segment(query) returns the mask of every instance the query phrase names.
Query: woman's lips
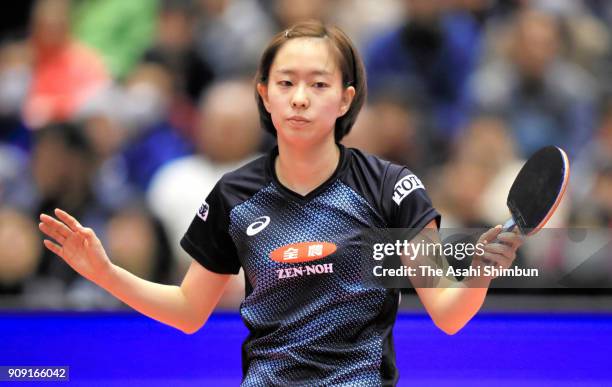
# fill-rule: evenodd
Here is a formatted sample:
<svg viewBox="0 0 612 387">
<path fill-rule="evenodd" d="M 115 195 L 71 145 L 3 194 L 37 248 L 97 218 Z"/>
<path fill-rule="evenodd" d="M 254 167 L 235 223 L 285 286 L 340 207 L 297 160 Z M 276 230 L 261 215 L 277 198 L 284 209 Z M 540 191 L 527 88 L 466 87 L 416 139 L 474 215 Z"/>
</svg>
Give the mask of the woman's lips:
<svg viewBox="0 0 612 387">
<path fill-rule="evenodd" d="M 288 122 L 293 126 L 301 127 L 306 125 L 310 123 L 311 122 L 307 119 L 303 117 L 299 116 L 292 116 L 287 119 Z"/>
</svg>

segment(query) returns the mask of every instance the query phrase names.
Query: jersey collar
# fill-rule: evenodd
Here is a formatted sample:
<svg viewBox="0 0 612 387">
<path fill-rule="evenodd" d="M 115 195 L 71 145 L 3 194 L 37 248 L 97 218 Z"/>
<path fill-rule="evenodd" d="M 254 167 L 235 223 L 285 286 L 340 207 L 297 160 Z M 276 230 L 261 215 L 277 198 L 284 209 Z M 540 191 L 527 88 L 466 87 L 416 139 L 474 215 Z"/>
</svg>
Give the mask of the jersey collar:
<svg viewBox="0 0 612 387">
<path fill-rule="evenodd" d="M 340 152 L 340 158 L 335 170 L 329 178 L 305 196 L 295 192 L 286 187 L 279 181 L 274 168 L 274 162 L 279 153 L 278 146 L 275 147 L 269 152 L 266 164 L 266 171 L 269 177 L 277 188 L 286 198 L 301 202 L 306 202 L 317 196 L 324 191 L 330 186 L 335 183 L 345 170 L 349 163 L 350 153 L 343 144 L 338 144 Z"/>
</svg>

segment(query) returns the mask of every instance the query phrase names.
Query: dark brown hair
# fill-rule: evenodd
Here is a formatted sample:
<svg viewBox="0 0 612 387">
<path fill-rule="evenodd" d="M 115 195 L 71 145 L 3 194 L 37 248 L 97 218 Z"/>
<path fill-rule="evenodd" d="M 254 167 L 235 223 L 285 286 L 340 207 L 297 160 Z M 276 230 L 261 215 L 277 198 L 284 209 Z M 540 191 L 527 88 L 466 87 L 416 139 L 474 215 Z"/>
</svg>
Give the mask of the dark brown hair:
<svg viewBox="0 0 612 387">
<path fill-rule="evenodd" d="M 337 62 L 341 71 L 343 87 L 353 86 L 356 92 L 349 109 L 345 114 L 337 119 L 335 125 L 335 141 L 339 142 L 351 129 L 365 101 L 367 92 L 365 71 L 362 59 L 348 36 L 337 27 L 327 25 L 315 20 L 299 23 L 275 35 L 264 51 L 261 57 L 256 77 L 256 83 L 262 83 L 267 84 L 271 67 L 276 55 L 279 50 L 287 41 L 297 38 L 323 38 L 327 39 L 337 58 Z M 276 136 L 276 131 L 270 114 L 266 109 L 262 99 L 255 89 L 255 93 L 261 124 L 265 130 Z"/>
</svg>

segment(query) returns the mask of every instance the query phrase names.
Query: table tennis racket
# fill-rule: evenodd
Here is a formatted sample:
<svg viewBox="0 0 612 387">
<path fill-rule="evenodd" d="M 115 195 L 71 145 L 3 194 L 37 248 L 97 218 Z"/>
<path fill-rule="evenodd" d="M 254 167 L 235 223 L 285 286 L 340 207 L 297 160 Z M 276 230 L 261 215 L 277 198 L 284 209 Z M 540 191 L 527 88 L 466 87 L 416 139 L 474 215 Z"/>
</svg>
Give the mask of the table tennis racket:
<svg viewBox="0 0 612 387">
<path fill-rule="evenodd" d="M 512 217 L 503 224 L 503 231 L 512 231 L 516 226 L 522 235 L 528 236 L 537 233 L 547 222 L 554 213 L 562 199 L 568 182 L 570 169 L 567 155 L 563 150 L 555 146 L 547 146 L 539 150 L 528 159 L 519 172 L 510 189 L 506 203 Z"/>
</svg>

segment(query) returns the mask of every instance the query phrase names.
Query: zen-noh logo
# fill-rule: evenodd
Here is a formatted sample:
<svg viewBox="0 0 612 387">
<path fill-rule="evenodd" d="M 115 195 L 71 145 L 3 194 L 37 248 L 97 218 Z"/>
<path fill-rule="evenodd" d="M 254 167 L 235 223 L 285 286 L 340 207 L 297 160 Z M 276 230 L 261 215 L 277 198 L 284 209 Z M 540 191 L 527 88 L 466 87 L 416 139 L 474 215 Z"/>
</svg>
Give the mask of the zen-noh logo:
<svg viewBox="0 0 612 387">
<path fill-rule="evenodd" d="M 278 248 L 271 252 L 269 256 L 273 261 L 281 263 L 299 263 L 313 261 L 321 259 L 335 252 L 337 248 L 335 244 L 327 242 L 302 242 L 298 243 L 290 244 Z"/>
</svg>

